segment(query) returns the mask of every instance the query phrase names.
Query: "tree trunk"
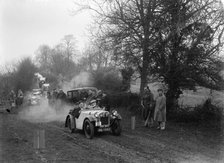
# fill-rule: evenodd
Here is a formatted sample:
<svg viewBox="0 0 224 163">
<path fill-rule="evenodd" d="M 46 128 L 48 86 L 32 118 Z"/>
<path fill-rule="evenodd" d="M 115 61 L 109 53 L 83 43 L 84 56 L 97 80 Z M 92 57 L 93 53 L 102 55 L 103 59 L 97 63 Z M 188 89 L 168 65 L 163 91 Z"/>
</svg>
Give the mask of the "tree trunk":
<svg viewBox="0 0 224 163">
<path fill-rule="evenodd" d="M 167 94 L 166 92 L 167 104 L 167 112 L 168 114 L 175 110 L 176 108 L 177 110 L 178 104 L 178 99 L 180 96 L 181 93 L 182 95 L 182 91 L 180 90 L 178 82 L 174 80 L 170 80 L 169 84 L 168 82 L 168 86 L 169 88 Z"/>
<path fill-rule="evenodd" d="M 143 49 L 143 62 L 141 72 L 141 78 L 140 93 L 141 98 L 143 93 L 144 89 L 144 88 L 147 84 L 148 68 L 149 63 L 148 56 L 148 48 L 146 42 Z"/>
</svg>

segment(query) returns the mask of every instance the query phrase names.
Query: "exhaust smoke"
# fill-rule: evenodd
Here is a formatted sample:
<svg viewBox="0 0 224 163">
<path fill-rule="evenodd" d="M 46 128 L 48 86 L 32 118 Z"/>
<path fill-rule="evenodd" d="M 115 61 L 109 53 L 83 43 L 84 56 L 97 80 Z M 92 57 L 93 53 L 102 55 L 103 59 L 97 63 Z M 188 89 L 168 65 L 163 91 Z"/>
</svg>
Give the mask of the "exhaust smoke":
<svg viewBox="0 0 224 163">
<path fill-rule="evenodd" d="M 56 100 L 55 104 L 51 105 L 48 104 L 48 99 L 44 97 L 41 97 L 40 102 L 38 105 L 25 107 L 22 111 L 19 112 L 19 117 L 30 122 L 36 123 L 45 122 L 50 122 L 55 121 L 64 122 L 66 117 L 69 112 L 70 109 L 73 109 L 73 106 L 68 105 L 64 104 L 65 105 L 60 105 L 60 100 Z M 86 72 L 81 72 L 81 73 L 73 77 L 71 81 L 69 82 L 63 81 L 59 83 L 59 85 L 63 90 L 65 93 L 69 90 L 73 89 L 77 87 L 91 86 L 93 85 L 92 78 L 91 74 Z M 36 77 L 41 80 L 46 79 L 45 77 L 38 73 L 35 74 Z"/>
<path fill-rule="evenodd" d="M 86 72 L 81 72 L 81 73 L 73 77 L 71 81 L 70 82 L 66 82 L 66 81 L 60 83 L 60 85 L 63 90 L 63 91 L 67 92 L 67 91 L 78 87 L 91 86 L 93 85 L 92 75 L 90 73 Z"/>
<path fill-rule="evenodd" d="M 56 102 L 57 103 L 53 106 L 51 106 L 48 104 L 48 100 L 46 98 L 42 98 L 39 105 L 34 106 L 30 106 L 25 108 L 21 111 L 19 112 L 19 116 L 20 118 L 34 123 L 47 122 L 58 121 L 62 122 L 65 120 L 67 113 L 68 115 L 69 110 L 73 108 L 72 106 L 64 105 L 60 105 Z M 60 106 L 62 107 L 59 107 Z"/>
</svg>

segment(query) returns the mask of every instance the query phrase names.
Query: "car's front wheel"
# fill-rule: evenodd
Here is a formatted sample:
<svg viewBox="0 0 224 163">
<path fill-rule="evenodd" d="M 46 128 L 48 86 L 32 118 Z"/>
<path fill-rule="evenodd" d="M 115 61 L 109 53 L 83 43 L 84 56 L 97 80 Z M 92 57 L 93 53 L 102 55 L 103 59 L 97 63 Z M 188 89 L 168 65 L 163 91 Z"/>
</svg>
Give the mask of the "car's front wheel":
<svg viewBox="0 0 224 163">
<path fill-rule="evenodd" d="M 114 135 L 119 136 L 121 134 L 122 128 L 120 120 L 116 119 L 115 119 L 112 126 L 111 125 L 111 130 Z"/>
<path fill-rule="evenodd" d="M 91 123 L 87 118 L 84 122 L 84 126 L 83 127 L 85 135 L 88 139 L 92 139 L 94 135 L 94 127 L 93 123 Z"/>
</svg>

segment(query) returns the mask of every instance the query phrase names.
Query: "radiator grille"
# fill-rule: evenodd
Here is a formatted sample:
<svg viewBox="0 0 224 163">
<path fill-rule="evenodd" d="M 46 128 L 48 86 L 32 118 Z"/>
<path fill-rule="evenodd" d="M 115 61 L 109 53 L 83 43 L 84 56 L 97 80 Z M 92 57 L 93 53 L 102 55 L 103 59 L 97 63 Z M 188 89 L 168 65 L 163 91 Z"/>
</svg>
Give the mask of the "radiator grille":
<svg viewBox="0 0 224 163">
<path fill-rule="evenodd" d="M 108 118 L 109 117 L 101 117 L 100 120 L 102 125 L 108 125 L 108 121 L 109 123 Z"/>
</svg>

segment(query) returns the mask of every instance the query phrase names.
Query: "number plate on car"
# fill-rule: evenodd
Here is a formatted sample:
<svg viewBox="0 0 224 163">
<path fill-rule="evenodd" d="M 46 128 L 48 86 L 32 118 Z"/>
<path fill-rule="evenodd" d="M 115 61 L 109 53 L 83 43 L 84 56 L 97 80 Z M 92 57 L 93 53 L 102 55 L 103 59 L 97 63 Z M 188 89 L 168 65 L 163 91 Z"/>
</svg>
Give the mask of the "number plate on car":
<svg viewBox="0 0 224 163">
<path fill-rule="evenodd" d="M 110 131 L 110 128 L 100 128 L 99 127 L 98 132 L 109 131 Z"/>
</svg>

